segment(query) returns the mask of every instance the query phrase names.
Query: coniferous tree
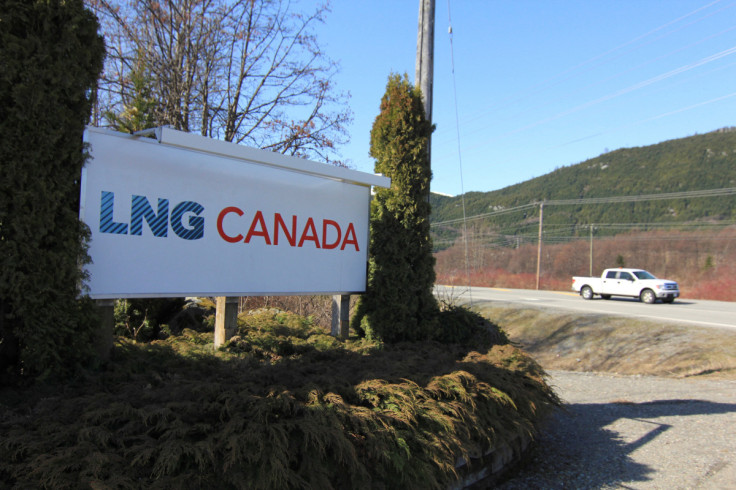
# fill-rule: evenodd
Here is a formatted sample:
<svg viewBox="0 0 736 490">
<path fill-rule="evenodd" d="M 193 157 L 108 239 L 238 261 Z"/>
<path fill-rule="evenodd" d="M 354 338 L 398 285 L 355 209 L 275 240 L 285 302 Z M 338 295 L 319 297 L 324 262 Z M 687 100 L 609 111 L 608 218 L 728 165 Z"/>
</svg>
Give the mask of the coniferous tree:
<svg viewBox="0 0 736 490">
<path fill-rule="evenodd" d="M 425 116 L 420 90 L 412 86 L 405 76 L 391 75 L 371 132 L 370 155 L 376 159 L 375 171 L 392 178 L 391 189 L 377 189 L 371 205 L 371 231 L 367 290 L 361 301 L 353 323 L 355 329 L 372 338 L 378 338 L 388 343 L 410 340 L 422 340 L 434 337 L 437 326 L 439 310 L 437 302 L 432 293 L 435 278 L 430 231 L 430 211 L 429 196 L 431 173 L 428 155 L 428 141 L 433 128 Z"/>
<path fill-rule="evenodd" d="M 142 341 L 158 340 L 161 335 L 161 326 L 169 321 L 180 312 L 185 303 L 184 298 L 138 298 L 118 300 L 115 310 L 115 333 Z M 112 123 L 112 130 L 131 134 L 143 130 L 153 128 L 158 125 L 171 124 L 170 120 L 157 121 L 156 114 L 159 110 L 160 103 L 153 95 L 151 76 L 141 53 L 135 60 L 135 65 L 130 74 L 131 92 L 124 97 L 125 101 L 120 113 L 106 112 L 104 117 Z"/>
<path fill-rule="evenodd" d="M 0 167 L 0 374 L 8 371 L 30 375 L 58 375 L 88 359 L 92 352 L 91 342 L 96 324 L 90 300 L 79 300 L 83 277 L 80 265 L 87 259 L 85 241 L 88 232 L 79 219 L 79 179 L 84 160 L 82 133 L 89 118 L 94 91 L 104 56 L 104 42 L 98 34 L 98 21 L 84 6 L 82 0 L 4 0 L 0 5 Z"/>
<path fill-rule="evenodd" d="M 120 113 L 105 111 L 104 115 L 115 131 L 130 133 L 155 127 L 160 124 L 156 121 L 155 112 L 160 104 L 153 95 L 152 84 L 152 77 L 143 60 L 143 56 L 139 55 L 135 60 L 135 64 L 130 73 L 131 93 L 123 96 L 124 102 Z"/>
</svg>

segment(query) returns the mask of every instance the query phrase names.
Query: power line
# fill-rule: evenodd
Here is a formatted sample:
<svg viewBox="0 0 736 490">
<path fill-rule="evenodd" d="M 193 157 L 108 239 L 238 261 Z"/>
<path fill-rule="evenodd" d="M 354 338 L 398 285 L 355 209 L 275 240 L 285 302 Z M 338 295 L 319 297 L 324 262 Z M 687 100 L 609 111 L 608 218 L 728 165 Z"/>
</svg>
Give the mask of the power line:
<svg viewBox="0 0 736 490">
<path fill-rule="evenodd" d="M 492 140 L 503 138 L 519 133 L 556 120 L 602 103 L 644 88 L 654 84 L 720 59 L 724 57 L 736 54 L 736 45 L 729 48 L 694 62 L 669 71 L 627 87 L 586 102 L 518 128 L 508 131 L 499 135 L 494 138 L 489 138 L 473 146 L 476 147 L 485 144 Z"/>
<path fill-rule="evenodd" d="M 585 204 L 598 204 L 628 202 L 635 202 L 674 199 L 710 197 L 729 195 L 736 195 L 736 188 L 723 188 L 718 189 L 691 191 L 687 191 L 671 193 L 651 194 L 632 196 L 620 196 L 600 198 L 588 198 L 544 201 L 544 205 L 562 205 Z"/>
<path fill-rule="evenodd" d="M 512 213 L 520 210 L 527 209 L 535 207 L 538 203 L 532 203 L 524 205 L 515 207 L 476 215 L 465 218 L 460 218 L 448 220 L 433 223 L 429 226 L 437 226 L 460 222 L 467 220 L 467 221 L 479 219 L 487 217 L 496 216 Z"/>
<path fill-rule="evenodd" d="M 468 238 L 473 245 L 481 245 L 489 249 L 505 249 L 511 246 L 515 248 L 525 245 L 532 245 L 537 243 L 538 237 L 536 233 L 509 235 L 500 234 L 494 235 L 472 234 Z M 710 235 L 704 235 L 697 230 L 688 231 L 682 229 L 683 233 L 660 235 L 642 234 L 625 236 L 624 240 L 638 242 L 657 242 L 693 240 L 698 241 L 706 240 L 710 242 L 721 241 L 732 241 L 734 236 Z M 543 235 L 543 243 L 552 244 L 568 243 L 575 241 L 587 241 L 588 237 L 581 235 L 561 235 L 551 234 L 545 231 Z M 452 246 L 457 242 L 453 239 L 433 240 L 434 246 Z M 609 237 L 597 237 L 598 241 L 615 240 L 620 240 L 620 237 L 607 236 Z M 729 223 L 731 227 L 736 223 Z"/>
<path fill-rule="evenodd" d="M 454 54 L 453 33 L 450 6 L 450 0 L 447 0 L 448 18 L 448 30 L 450 49 L 451 71 L 452 75 L 455 115 L 455 119 L 457 135 L 457 140 L 458 162 L 460 178 L 463 228 L 465 261 L 466 276 L 470 297 L 470 302 L 472 306 L 472 293 L 470 293 L 469 261 L 468 256 L 467 230 L 466 211 L 462 163 L 462 154 L 460 140 L 459 115 L 456 78 L 455 73 Z"/>
<path fill-rule="evenodd" d="M 715 0 L 690 12 L 619 45 L 563 71 L 544 80 L 529 88 L 520 91 L 503 99 L 497 103 L 480 112 L 464 122 L 468 123 L 486 116 L 488 112 L 496 108 L 502 108 L 513 105 L 532 96 L 545 91 L 550 87 L 570 79 L 585 68 L 593 67 L 610 62 L 610 55 L 629 47 L 638 45 L 645 39 L 661 31 L 720 3 L 723 0 Z M 696 23 L 734 5 L 730 4 L 693 22 Z M 665 37 L 682 28 L 682 26 L 659 37 Z"/>
<path fill-rule="evenodd" d="M 714 223 L 692 222 L 680 222 L 657 223 L 588 223 L 552 224 L 545 226 L 544 233 L 549 236 L 554 236 L 558 233 L 572 231 L 588 231 L 591 226 L 598 230 L 621 230 L 649 232 L 676 229 L 684 231 L 693 231 L 723 229 L 736 226 L 736 221 L 727 221 Z M 531 227 L 536 228 L 538 224 L 526 224 L 521 226 L 513 226 L 487 231 L 478 231 L 469 235 L 475 238 L 494 238 L 505 239 L 509 237 L 536 237 L 536 233 L 532 233 Z M 441 243 L 455 240 L 453 239 L 446 239 L 442 240 L 434 240 L 434 243 Z M 525 234 L 520 232 L 525 229 L 530 231 Z"/>
<path fill-rule="evenodd" d="M 736 225 L 736 222 L 730 221 L 724 221 L 720 222 L 714 222 L 710 223 L 706 222 L 682 222 L 660 223 L 652 223 L 648 222 L 638 223 L 596 223 L 591 226 L 598 228 L 639 228 L 643 227 L 648 228 L 670 228 L 674 227 L 683 228 L 723 228 Z M 580 227 L 586 228 L 592 225 L 584 225 Z"/>
<path fill-rule="evenodd" d="M 544 205 L 549 206 L 591 204 L 602 204 L 651 201 L 660 200 L 693 198 L 714 197 L 732 195 L 736 195 L 736 187 L 727 188 L 655 194 L 650 194 L 631 196 L 616 196 L 596 198 L 588 198 L 557 200 L 544 200 Z M 460 222 L 464 219 L 468 221 L 507 214 L 534 207 L 540 204 L 543 201 L 538 201 L 528 204 L 475 215 L 464 218 L 459 218 L 432 223 L 431 226 L 437 226 Z"/>
</svg>

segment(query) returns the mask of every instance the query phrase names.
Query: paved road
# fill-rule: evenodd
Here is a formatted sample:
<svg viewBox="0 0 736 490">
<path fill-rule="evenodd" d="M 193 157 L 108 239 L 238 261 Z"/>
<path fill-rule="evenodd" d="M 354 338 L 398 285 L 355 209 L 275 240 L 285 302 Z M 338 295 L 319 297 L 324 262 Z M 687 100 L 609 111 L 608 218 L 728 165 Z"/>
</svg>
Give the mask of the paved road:
<svg viewBox="0 0 736 490">
<path fill-rule="evenodd" d="M 554 308 L 570 310 L 593 314 L 628 316 L 653 320 L 687 324 L 694 324 L 711 327 L 736 329 L 736 302 L 728 302 L 680 299 L 671 304 L 656 303 L 651 305 L 644 304 L 635 299 L 622 298 L 583 300 L 577 293 L 571 292 L 502 289 L 492 288 L 437 286 L 436 293 L 440 299 L 446 298 L 462 303 L 485 301 L 504 303 L 518 303 L 539 308 Z"/>
</svg>

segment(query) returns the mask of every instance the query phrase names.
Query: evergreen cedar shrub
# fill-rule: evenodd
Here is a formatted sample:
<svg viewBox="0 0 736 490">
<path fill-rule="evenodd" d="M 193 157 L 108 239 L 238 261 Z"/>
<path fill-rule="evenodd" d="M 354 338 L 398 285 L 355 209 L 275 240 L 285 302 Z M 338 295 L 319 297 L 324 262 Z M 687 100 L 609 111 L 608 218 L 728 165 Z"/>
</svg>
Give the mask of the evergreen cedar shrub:
<svg viewBox="0 0 736 490">
<path fill-rule="evenodd" d="M 238 335 L 213 355 L 213 334 L 186 330 L 163 341 L 140 343 L 120 338 L 114 361 L 104 369 L 62 385 L 37 383 L 33 388 L 0 390 L 0 480 L 11 488 L 241 488 L 245 489 L 300 488 L 372 488 L 441 489 L 456 483 L 462 470 L 454 467 L 460 457 L 471 462 L 471 470 L 481 469 L 472 458 L 524 434 L 533 435 L 542 416 L 559 402 L 544 381 L 542 369 L 508 342 L 498 345 L 483 333 L 496 328 L 477 329 L 467 345 L 429 341 L 386 344 L 355 338 L 341 343 L 306 317 L 269 309 L 240 314 Z"/>
<path fill-rule="evenodd" d="M 381 102 L 380 111 L 372 127 L 370 154 L 376 160 L 375 171 L 391 178 L 391 189 L 378 188 L 371 204 L 369 262 L 367 287 L 352 322 L 353 329 L 363 335 L 390 343 L 433 338 L 437 333 L 439 307 L 432 293 L 435 278 L 430 231 L 430 210 L 429 197 L 431 172 L 428 155 L 428 142 L 433 128 L 425 116 L 420 90 L 409 83 L 406 76 L 391 75 Z"/>
<path fill-rule="evenodd" d="M 89 118 L 93 94 L 104 56 L 104 44 L 97 32 L 98 22 L 79 0 L 3 0 L 0 4 L 0 195 L 0 375 L 12 372 L 28 375 L 58 375 L 88 359 L 95 322 L 91 301 L 77 301 L 83 278 L 79 266 L 87 259 L 85 243 L 86 229 L 78 220 L 79 180 L 83 162 L 83 130 Z"/>
</svg>

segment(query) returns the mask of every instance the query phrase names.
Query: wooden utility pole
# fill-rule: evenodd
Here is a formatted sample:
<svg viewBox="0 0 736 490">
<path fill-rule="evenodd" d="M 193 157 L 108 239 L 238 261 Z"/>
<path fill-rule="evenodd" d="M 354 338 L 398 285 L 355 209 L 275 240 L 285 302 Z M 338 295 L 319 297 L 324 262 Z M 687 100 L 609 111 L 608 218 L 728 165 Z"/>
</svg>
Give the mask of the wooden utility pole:
<svg viewBox="0 0 736 490">
<path fill-rule="evenodd" d="M 589 276 L 593 276 L 593 238 L 594 226 L 592 223 L 590 226 L 590 254 L 589 263 L 590 261 L 589 268 Z"/>
<path fill-rule="evenodd" d="M 419 0 L 418 32 L 417 43 L 417 51 L 415 73 L 415 85 L 421 89 L 423 99 L 426 119 L 431 123 L 432 119 L 433 70 L 434 44 L 434 29 L 435 7 L 435 0 Z"/>
<path fill-rule="evenodd" d="M 543 211 L 544 201 L 540 205 L 540 217 L 539 226 L 538 247 L 537 260 L 536 283 L 536 289 L 539 290 L 540 280 L 540 273 L 541 255 L 543 232 Z"/>
</svg>

